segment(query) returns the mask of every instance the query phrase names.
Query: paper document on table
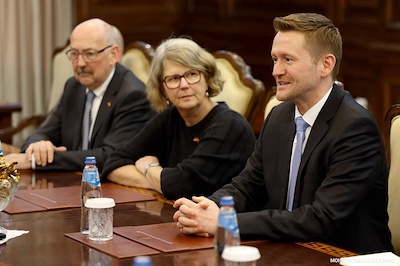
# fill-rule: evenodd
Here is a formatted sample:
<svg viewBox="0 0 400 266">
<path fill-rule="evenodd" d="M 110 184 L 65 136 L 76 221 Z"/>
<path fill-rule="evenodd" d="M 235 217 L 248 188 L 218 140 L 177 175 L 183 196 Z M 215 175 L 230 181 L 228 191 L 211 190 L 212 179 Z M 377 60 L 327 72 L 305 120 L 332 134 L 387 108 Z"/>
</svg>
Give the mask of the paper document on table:
<svg viewBox="0 0 400 266">
<path fill-rule="evenodd" d="M 385 252 L 381 253 L 378 253 L 363 255 L 341 258 L 340 261 L 340 265 L 347 266 L 359 266 L 363 265 L 370 266 L 399 266 L 400 264 L 400 257 L 391 252 Z"/>
<path fill-rule="evenodd" d="M 82 243 L 101 252 L 120 259 L 139 256 L 151 255 L 155 255 L 161 253 L 156 250 L 118 235 L 113 234 L 113 239 L 109 241 L 99 242 L 91 240 L 80 232 L 76 232 L 74 233 L 65 233 L 65 237 L 66 236 L 74 240 Z"/>
<path fill-rule="evenodd" d="M 81 190 L 81 186 L 70 186 L 66 187 L 60 187 L 47 189 L 29 190 L 20 190 L 16 192 L 16 197 L 32 203 L 49 210 L 55 209 L 74 208 L 81 206 L 81 200 L 80 196 Z M 102 184 L 102 191 L 103 197 L 113 198 L 116 204 L 134 202 L 150 201 L 157 200 L 152 196 L 146 195 L 130 190 L 118 185 L 110 183 Z"/>
<path fill-rule="evenodd" d="M 175 222 L 169 222 L 171 223 L 151 224 L 149 225 L 133 226 L 114 227 L 114 233 L 142 244 L 164 252 L 171 252 L 191 250 L 213 248 L 214 242 L 212 238 L 185 235 L 181 233 L 177 227 Z"/>
<path fill-rule="evenodd" d="M 25 213 L 42 211 L 46 211 L 46 208 L 42 207 L 28 201 L 26 201 L 17 197 L 16 196 L 4 210 L 6 213 L 10 214 Z"/>
</svg>

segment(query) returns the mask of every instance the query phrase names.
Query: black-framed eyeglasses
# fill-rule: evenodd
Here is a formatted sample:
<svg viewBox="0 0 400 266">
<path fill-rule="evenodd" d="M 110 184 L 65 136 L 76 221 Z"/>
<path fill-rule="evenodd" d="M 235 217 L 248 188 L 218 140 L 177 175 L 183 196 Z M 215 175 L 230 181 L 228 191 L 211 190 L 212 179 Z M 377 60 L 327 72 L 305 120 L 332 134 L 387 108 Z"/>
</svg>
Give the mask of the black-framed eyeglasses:
<svg viewBox="0 0 400 266">
<path fill-rule="evenodd" d="M 195 69 L 191 69 L 186 72 L 182 75 L 174 75 L 166 76 L 163 80 L 163 81 L 168 89 L 175 89 L 179 87 L 181 83 L 181 78 L 183 77 L 186 81 L 190 85 L 198 83 L 201 79 L 201 73 L 200 71 Z"/>
<path fill-rule="evenodd" d="M 114 45 L 109 45 L 104 48 L 100 50 L 89 49 L 84 51 L 80 52 L 74 49 L 71 49 L 66 52 L 66 54 L 69 60 L 73 62 L 77 61 L 79 59 L 79 55 L 82 55 L 84 61 L 87 62 L 95 61 L 97 58 L 98 54 L 102 53 L 103 52 L 107 49 L 113 46 Z"/>
</svg>

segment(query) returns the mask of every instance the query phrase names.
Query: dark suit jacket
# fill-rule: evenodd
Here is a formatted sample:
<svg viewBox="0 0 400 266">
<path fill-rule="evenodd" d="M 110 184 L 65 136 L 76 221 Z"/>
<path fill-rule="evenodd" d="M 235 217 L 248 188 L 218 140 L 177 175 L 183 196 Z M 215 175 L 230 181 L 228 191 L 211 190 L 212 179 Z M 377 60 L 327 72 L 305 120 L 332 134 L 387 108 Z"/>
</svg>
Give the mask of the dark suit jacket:
<svg viewBox="0 0 400 266">
<path fill-rule="evenodd" d="M 379 129 L 374 119 L 368 111 L 356 103 L 349 93 L 334 86 L 329 98 L 321 110 L 312 128 L 303 154 L 296 186 L 293 212 L 286 211 L 286 201 L 292 146 L 295 133 L 294 112 L 294 103 L 284 102 L 273 109 L 265 121 L 258 141 L 255 146 L 255 150 L 241 174 L 233 179 L 232 183 L 213 194 L 212 199 L 216 201 L 224 194 L 234 195 L 240 231 L 243 237 L 258 237 L 281 241 L 321 241 L 357 252 L 368 252 L 392 250 L 390 233 L 388 225 L 387 203 L 388 199 L 387 188 L 388 171 Z"/>
<path fill-rule="evenodd" d="M 67 146 L 67 152 L 56 152 L 54 162 L 44 167 L 37 166 L 36 170 L 58 170 L 81 171 L 84 166 L 84 160 L 86 156 L 95 156 L 97 160 L 97 166 L 101 170 L 108 155 L 115 150 L 116 146 L 121 145 L 138 133 L 144 125 L 155 113 L 151 108 L 146 96 L 144 84 L 134 76 L 132 72 L 121 65 L 117 63 L 114 75 L 103 97 L 94 125 L 91 139 L 88 150 L 79 150 L 82 140 L 82 133 L 83 115 L 85 106 L 86 88 L 79 83 L 74 77 L 70 78 L 66 83 L 63 94 L 58 105 L 45 122 L 34 134 L 30 136 L 22 147 L 23 152 L 32 143 L 41 140 L 49 140 L 56 146 Z"/>
</svg>

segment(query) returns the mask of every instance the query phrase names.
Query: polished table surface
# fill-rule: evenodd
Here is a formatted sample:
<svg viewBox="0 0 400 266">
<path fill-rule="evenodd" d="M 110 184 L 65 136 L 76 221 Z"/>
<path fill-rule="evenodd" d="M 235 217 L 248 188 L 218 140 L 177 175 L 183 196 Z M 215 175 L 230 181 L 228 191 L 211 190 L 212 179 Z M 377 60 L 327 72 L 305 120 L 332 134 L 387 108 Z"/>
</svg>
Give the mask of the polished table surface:
<svg viewBox="0 0 400 266">
<path fill-rule="evenodd" d="M 80 208 L 75 208 L 67 209 L 10 215 L 4 212 L 0 214 L 0 225 L 9 229 L 28 230 L 29 233 L 11 240 L 0 246 L 0 261 L 7 265 L 132 265 L 133 258 L 123 259 L 118 259 L 104 254 L 65 236 L 65 233 L 78 232 L 80 223 Z M 332 265 L 332 260 L 342 256 L 355 255 L 349 252 L 319 243 L 277 243 L 265 241 L 246 242 L 246 244 L 258 247 L 262 255 L 257 265 Z M 159 195 L 159 200 L 146 202 L 118 204 L 114 209 L 114 226 L 142 225 L 172 222 L 172 216 L 175 210 L 168 201 L 164 201 Z M 39 188 L 79 185 L 80 181 L 80 173 L 54 173 L 50 172 L 44 173 L 35 173 L 31 171 L 21 171 L 21 189 L 41 189 Z M 195 251 L 168 253 L 152 256 L 153 265 L 218 265 L 220 259 L 215 253 L 213 249 L 205 249 Z M 156 195 L 154 192 L 142 190 L 132 189 L 141 192 Z"/>
<path fill-rule="evenodd" d="M 119 259 L 109 256 L 75 240 L 66 237 L 65 233 L 79 232 L 80 220 L 80 208 L 75 208 L 18 214 L 0 213 L 0 225 L 9 229 L 30 231 L 29 233 L 10 240 L 6 243 L 0 246 L 0 265 L 114 265 L 132 265 L 133 258 Z M 317 242 L 307 243 L 280 243 L 265 241 L 244 242 L 244 244 L 259 247 L 261 258 L 256 265 L 332 265 L 340 257 L 356 255 L 347 251 Z M 153 191 L 131 188 L 126 188 L 142 193 L 155 196 L 158 200 L 145 202 L 117 204 L 114 208 L 114 227 L 153 224 L 172 222 L 172 216 L 175 211 L 170 201 L 163 200 L 162 196 Z M 75 186 L 80 184 L 81 177 L 80 173 L 66 172 L 44 172 L 20 171 L 21 177 L 20 189 L 38 189 L 52 187 Z M 162 253 L 152 256 L 153 265 L 191 265 L 195 266 L 216 265 L 224 265 L 213 249 L 200 249 L 202 250 Z M 80 195 L 70 195 L 78 197 Z"/>
</svg>

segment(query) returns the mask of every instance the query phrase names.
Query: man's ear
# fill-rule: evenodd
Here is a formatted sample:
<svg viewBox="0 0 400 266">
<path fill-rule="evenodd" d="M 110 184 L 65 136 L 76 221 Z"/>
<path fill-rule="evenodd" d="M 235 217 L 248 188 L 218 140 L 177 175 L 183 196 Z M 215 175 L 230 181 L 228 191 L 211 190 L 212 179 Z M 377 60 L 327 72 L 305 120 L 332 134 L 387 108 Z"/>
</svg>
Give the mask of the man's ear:
<svg viewBox="0 0 400 266">
<path fill-rule="evenodd" d="M 111 48 L 111 52 L 110 54 L 112 59 L 112 63 L 115 64 L 116 62 L 120 62 L 120 60 L 121 56 L 122 58 L 121 53 L 119 46 L 115 45 L 114 44 Z"/>
<path fill-rule="evenodd" d="M 335 56 L 332 54 L 326 54 L 322 59 L 322 64 L 321 75 L 322 77 L 326 77 L 330 75 L 332 72 L 335 66 L 336 60 Z"/>
</svg>

